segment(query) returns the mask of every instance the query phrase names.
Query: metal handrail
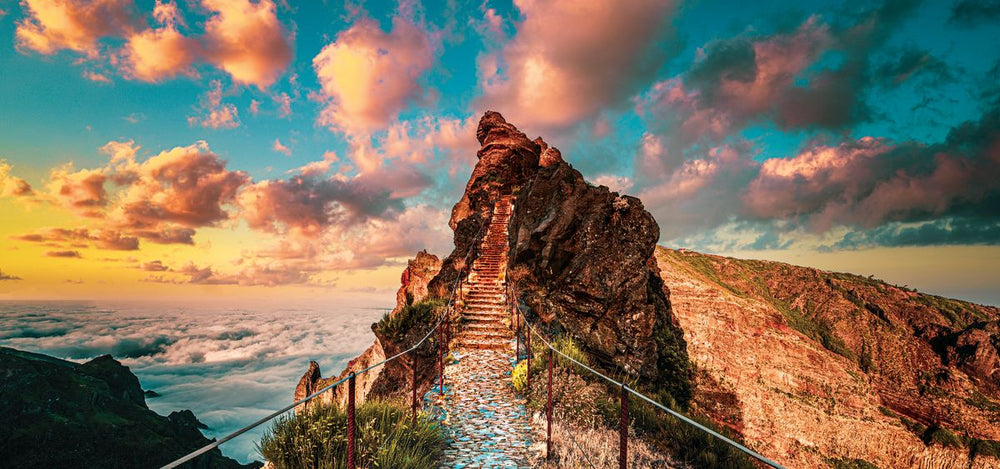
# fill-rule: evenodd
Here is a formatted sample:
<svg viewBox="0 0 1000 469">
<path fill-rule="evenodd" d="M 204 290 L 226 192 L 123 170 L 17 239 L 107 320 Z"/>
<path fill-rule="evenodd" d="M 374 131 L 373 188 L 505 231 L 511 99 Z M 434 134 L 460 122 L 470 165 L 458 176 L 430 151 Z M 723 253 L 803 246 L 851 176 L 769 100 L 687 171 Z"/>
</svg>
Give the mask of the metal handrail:
<svg viewBox="0 0 1000 469">
<path fill-rule="evenodd" d="M 715 431 L 704 426 L 684 415 L 648 397 L 624 383 L 616 380 L 567 355 L 555 347 L 528 321 L 521 308 L 520 300 L 516 298 L 516 294 L 511 287 L 511 293 L 514 300 L 515 310 L 524 323 L 530 333 L 540 338 L 547 348 L 589 372 L 660 409 L 680 420 L 716 438 L 761 462 L 775 469 L 785 469 L 781 465 L 735 441 Z M 528 354 L 529 361 L 531 354 L 529 349 Z"/>
<path fill-rule="evenodd" d="M 460 270 L 452 285 L 451 294 L 444 310 L 436 323 L 421 339 L 408 349 L 398 353 L 375 364 L 369 366 L 359 371 L 350 373 L 347 377 L 341 379 L 321 389 L 306 397 L 268 415 L 228 435 L 161 467 L 161 469 L 173 469 L 231 440 L 256 427 L 273 419 L 298 406 L 308 402 L 326 392 L 355 377 L 394 360 L 415 350 L 427 340 L 442 324 L 453 306 L 458 283 L 462 277 Z M 480 235 L 487 224 L 483 223 L 475 235 L 472 246 L 476 246 Z M 466 255 L 463 262 L 467 265 L 474 248 L 470 247 L 469 251 Z"/>
</svg>

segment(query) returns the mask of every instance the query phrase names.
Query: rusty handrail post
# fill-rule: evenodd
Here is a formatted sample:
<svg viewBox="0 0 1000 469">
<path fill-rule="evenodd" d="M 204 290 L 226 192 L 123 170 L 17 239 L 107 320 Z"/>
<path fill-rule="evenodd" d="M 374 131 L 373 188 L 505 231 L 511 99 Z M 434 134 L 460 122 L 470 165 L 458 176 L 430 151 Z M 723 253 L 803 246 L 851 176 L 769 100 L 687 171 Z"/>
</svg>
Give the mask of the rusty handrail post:
<svg viewBox="0 0 1000 469">
<path fill-rule="evenodd" d="M 356 436 L 355 413 L 355 373 L 351 372 L 349 376 L 348 385 L 348 423 L 347 465 L 348 469 L 356 469 Z"/>
<path fill-rule="evenodd" d="M 417 410 L 417 354 L 415 350 L 411 358 L 412 370 L 412 386 L 411 409 L 412 409 L 411 426 L 415 427 Z"/>
<path fill-rule="evenodd" d="M 521 354 L 520 356 L 521 340 L 521 324 L 518 317 L 515 315 L 516 325 L 516 331 L 515 335 L 516 337 L 515 360 L 515 366 L 520 363 Z"/>
<path fill-rule="evenodd" d="M 525 329 L 526 335 L 525 339 L 527 364 L 526 371 L 526 394 L 530 402 L 531 384 L 530 375 L 531 369 L 531 329 Z"/>
<path fill-rule="evenodd" d="M 546 452 L 546 459 L 551 459 L 552 430 L 552 418 L 553 410 L 552 395 L 553 373 L 553 351 L 550 347 L 548 355 L 548 387 L 547 410 L 547 429 Z"/>
<path fill-rule="evenodd" d="M 445 355 L 444 333 L 443 329 L 439 329 L 439 354 L 438 358 L 439 364 L 439 396 L 443 396 L 444 376 L 443 371 Z"/>
<path fill-rule="evenodd" d="M 620 443 L 619 468 L 624 469 L 627 467 L 628 423 L 628 394 L 624 383 L 621 384 L 621 400 Z"/>
<path fill-rule="evenodd" d="M 451 314 L 451 309 L 446 310 L 445 325 L 445 344 L 448 350 L 450 350 L 451 332 L 451 322 L 450 318 Z"/>
</svg>

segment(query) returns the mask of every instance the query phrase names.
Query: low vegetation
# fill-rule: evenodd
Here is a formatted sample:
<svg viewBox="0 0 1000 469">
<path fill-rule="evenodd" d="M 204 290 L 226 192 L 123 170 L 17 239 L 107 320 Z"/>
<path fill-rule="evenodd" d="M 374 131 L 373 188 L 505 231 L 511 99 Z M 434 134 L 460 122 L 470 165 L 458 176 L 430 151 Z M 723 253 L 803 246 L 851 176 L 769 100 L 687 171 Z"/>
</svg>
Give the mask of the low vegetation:
<svg viewBox="0 0 1000 469">
<path fill-rule="evenodd" d="M 753 463 L 741 452 L 705 433 L 632 396 L 629 402 L 630 424 L 637 436 L 652 449 L 671 456 L 674 461 L 693 468 L 754 468 Z M 620 389 L 589 373 L 565 358 L 560 359 L 554 374 L 553 399 L 555 406 L 555 418 L 560 424 L 574 426 L 581 430 L 615 431 L 620 423 Z M 517 391 L 525 392 L 527 371 L 531 371 L 532 390 L 528 405 L 533 411 L 542 412 L 546 404 L 547 366 L 547 347 L 534 340 L 532 361 L 523 360 L 513 371 L 512 380 Z M 587 355 L 569 336 L 560 336 L 553 340 L 554 347 L 581 363 L 592 364 Z M 677 410 L 679 406 L 667 390 L 641 389 L 655 400 Z M 694 420 L 735 440 L 735 436 L 713 424 L 706 416 L 694 415 Z M 617 452 L 617 447 L 610 447 L 608 451 Z"/>
<path fill-rule="evenodd" d="M 879 469 L 877 466 L 863 459 L 857 459 L 842 458 L 838 459 L 829 459 L 828 462 L 833 469 Z"/>
<path fill-rule="evenodd" d="M 381 401 L 369 401 L 358 407 L 356 413 L 357 447 L 357 467 L 405 469 L 419 469 L 437 466 L 445 441 L 443 429 L 435 422 L 430 421 L 422 416 L 416 420 L 416 425 L 412 427 L 410 410 L 405 405 Z M 313 407 L 278 420 L 264 435 L 259 445 L 260 453 L 278 469 L 337 469 L 346 467 L 347 437 L 347 414 L 338 406 L 330 404 Z"/>
<path fill-rule="evenodd" d="M 375 331 L 379 336 L 398 342 L 411 330 L 418 327 L 427 328 L 433 326 L 445 305 L 444 301 L 437 299 L 428 299 L 422 301 L 406 305 L 396 314 L 386 314 L 375 326 Z"/>
</svg>

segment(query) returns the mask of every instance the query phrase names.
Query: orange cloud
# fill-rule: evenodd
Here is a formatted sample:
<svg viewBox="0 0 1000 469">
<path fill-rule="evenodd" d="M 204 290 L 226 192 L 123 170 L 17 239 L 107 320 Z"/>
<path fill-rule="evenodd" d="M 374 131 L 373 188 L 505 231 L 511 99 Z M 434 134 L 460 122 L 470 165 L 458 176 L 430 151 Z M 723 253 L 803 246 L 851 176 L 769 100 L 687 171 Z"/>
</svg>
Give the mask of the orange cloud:
<svg viewBox="0 0 1000 469">
<path fill-rule="evenodd" d="M 15 236 L 11 239 L 31 242 L 44 243 L 50 246 L 59 246 L 63 243 L 73 247 L 89 247 L 92 243 L 96 248 L 111 250 L 137 250 L 139 246 L 138 238 L 124 234 L 118 231 L 104 229 L 93 232 L 85 228 L 68 229 L 64 228 L 50 228 L 42 231 Z"/>
<path fill-rule="evenodd" d="M 226 71 L 235 83 L 267 88 L 281 76 L 292 60 L 291 38 L 277 17 L 276 6 L 272 0 L 202 0 L 200 5 L 211 13 L 205 24 L 205 32 L 198 36 L 182 34 L 180 28 L 187 26 L 175 2 L 157 0 L 151 16 L 161 26 L 149 28 L 130 0 L 97 0 L 86 2 L 76 2 L 68 0 L 23 0 L 27 18 L 17 23 L 16 42 L 19 49 L 50 55 L 61 50 L 70 50 L 81 53 L 88 59 L 95 60 L 104 55 L 126 78 L 152 82 L 158 82 L 181 75 L 197 76 L 194 66 L 198 61 L 208 63 Z M 103 45 L 109 51 L 103 54 L 100 39 L 106 37 L 124 39 L 125 44 L 118 51 L 110 50 L 115 46 Z M 106 75 L 85 71 L 85 77 L 95 81 L 108 81 Z"/>
<path fill-rule="evenodd" d="M 188 227 L 208 226 L 229 218 L 222 205 L 234 200 L 237 190 L 250 180 L 245 173 L 229 171 L 225 168 L 225 162 L 211 152 L 206 143 L 200 142 L 190 146 L 172 148 L 148 159 L 138 166 L 138 178 L 121 194 L 121 198 L 111 217 L 123 226 L 139 229 L 159 227 L 167 223 L 174 223 Z"/>
<path fill-rule="evenodd" d="M 32 195 L 33 191 L 31 187 L 27 182 L 20 178 L 10 175 L 11 165 L 4 160 L 0 158 L 0 197 L 7 196 L 25 196 Z"/>
<path fill-rule="evenodd" d="M 21 4 L 25 10 L 25 18 L 18 22 L 15 34 L 17 47 L 23 50 L 31 50 L 44 55 L 51 55 L 60 50 L 67 49 L 82 53 L 91 58 L 97 57 L 99 51 L 97 41 L 102 37 L 127 35 L 142 25 L 142 20 L 135 11 L 133 2 L 129 0 L 96 0 L 88 2 L 80 2 L 69 0 L 22 0 Z"/>
<path fill-rule="evenodd" d="M 104 186 L 107 180 L 107 176 L 103 170 L 84 169 L 77 171 L 73 171 L 72 163 L 51 170 L 47 187 L 51 196 L 56 201 L 62 205 L 86 217 L 102 217 L 102 209 L 108 204 L 107 192 Z"/>
<path fill-rule="evenodd" d="M 391 33 L 383 32 L 376 20 L 363 19 L 339 34 L 334 42 L 326 45 L 312 62 L 322 88 L 320 98 L 325 104 L 318 121 L 332 129 L 350 133 L 367 131 L 385 127 L 404 107 L 408 101 L 417 98 L 423 89 L 417 80 L 433 63 L 433 49 L 427 31 L 408 20 L 398 17 L 393 19 Z"/>
</svg>

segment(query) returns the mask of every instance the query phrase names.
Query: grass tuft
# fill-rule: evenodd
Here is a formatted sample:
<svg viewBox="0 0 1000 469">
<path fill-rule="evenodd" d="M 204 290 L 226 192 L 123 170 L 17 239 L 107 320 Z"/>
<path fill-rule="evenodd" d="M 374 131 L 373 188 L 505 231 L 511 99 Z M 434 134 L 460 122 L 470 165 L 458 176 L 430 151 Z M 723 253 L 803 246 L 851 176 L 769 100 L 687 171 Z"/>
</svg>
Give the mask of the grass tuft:
<svg viewBox="0 0 1000 469">
<path fill-rule="evenodd" d="M 356 409 L 357 439 L 357 462 L 359 467 L 406 469 L 419 469 L 437 466 L 445 441 L 443 429 L 436 423 L 422 417 L 417 419 L 415 426 L 411 426 L 410 410 L 406 406 L 386 401 L 368 401 Z M 347 414 L 339 406 L 328 404 L 314 407 L 280 419 L 265 432 L 258 446 L 262 455 L 278 469 L 338 469 L 346 467 L 347 436 Z"/>
</svg>

